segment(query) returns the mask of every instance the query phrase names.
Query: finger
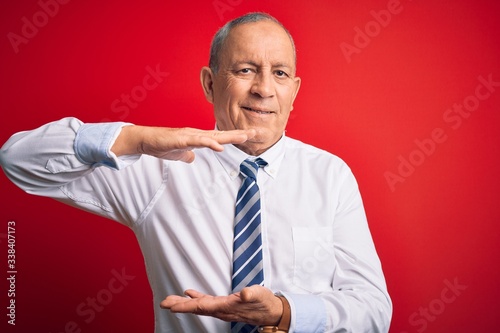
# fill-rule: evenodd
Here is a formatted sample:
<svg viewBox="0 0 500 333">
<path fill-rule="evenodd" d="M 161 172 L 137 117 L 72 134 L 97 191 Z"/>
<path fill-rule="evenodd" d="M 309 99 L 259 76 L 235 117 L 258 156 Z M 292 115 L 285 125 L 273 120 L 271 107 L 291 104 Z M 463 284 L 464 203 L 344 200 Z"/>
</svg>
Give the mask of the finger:
<svg viewBox="0 0 500 333">
<path fill-rule="evenodd" d="M 216 131 L 214 132 L 219 132 L 215 137 L 216 141 L 220 143 L 221 144 L 227 144 L 231 143 L 236 144 L 242 143 L 252 138 L 256 135 L 256 130 L 254 129 L 249 129 L 245 130 L 240 130 L 220 131 Z"/>
<path fill-rule="evenodd" d="M 177 304 L 183 303 L 190 300 L 189 298 L 184 297 L 176 295 L 172 295 L 167 297 L 160 303 L 160 307 L 164 309 L 169 309 Z"/>
<path fill-rule="evenodd" d="M 208 295 L 205 294 L 192 289 L 189 289 L 184 292 L 184 294 L 187 296 L 193 298 L 198 298 L 203 297 Z"/>
<path fill-rule="evenodd" d="M 196 302 L 188 298 L 187 297 L 184 301 L 173 304 L 168 308 L 171 312 L 178 313 L 198 313 L 199 311 L 199 304 Z"/>
<path fill-rule="evenodd" d="M 182 149 L 189 150 L 197 148 L 208 148 L 218 152 L 223 151 L 224 149 L 223 145 L 228 144 L 241 144 L 254 137 L 257 131 L 253 129 L 245 130 L 239 130 L 219 131 L 215 130 L 211 131 L 200 130 L 191 128 L 184 128 L 179 131 L 182 139 L 175 145 L 177 149 Z M 177 158 L 175 159 L 190 163 L 194 160 L 194 154 L 188 153 L 183 158 L 185 159 Z"/>
<path fill-rule="evenodd" d="M 218 309 L 213 305 L 211 307 L 211 302 L 207 302 L 207 300 L 200 298 L 195 299 L 187 297 L 183 297 L 182 300 L 169 305 L 168 309 L 172 312 L 179 313 L 189 313 L 207 315 L 211 314 L 212 308 Z"/>
<path fill-rule="evenodd" d="M 211 131 L 208 133 L 203 133 L 209 135 L 202 135 L 200 139 L 203 145 L 217 151 L 223 151 L 223 144 L 241 144 L 254 137 L 256 132 L 253 128 L 248 130 L 241 130 L 219 131 Z"/>
<path fill-rule="evenodd" d="M 176 304 L 171 305 L 169 309 L 173 312 L 190 313 L 214 316 L 222 316 L 232 313 L 233 307 L 229 305 L 233 296 L 219 296 L 215 297 L 198 292 L 194 290 L 187 290 L 186 293 L 188 297 L 184 297 L 182 301 L 174 303 Z"/>
</svg>

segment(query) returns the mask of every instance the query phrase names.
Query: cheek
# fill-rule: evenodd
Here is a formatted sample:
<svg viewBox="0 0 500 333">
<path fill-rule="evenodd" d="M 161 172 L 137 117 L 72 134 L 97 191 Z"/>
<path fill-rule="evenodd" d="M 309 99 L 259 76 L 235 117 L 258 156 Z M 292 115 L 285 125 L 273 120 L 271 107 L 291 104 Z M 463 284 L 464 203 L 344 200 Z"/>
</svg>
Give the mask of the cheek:
<svg viewBox="0 0 500 333">
<path fill-rule="evenodd" d="M 281 118 L 280 118 L 278 126 L 281 131 L 285 130 L 286 126 L 288 122 L 290 112 L 289 114 L 289 112 L 285 114 L 282 114 Z"/>
<path fill-rule="evenodd" d="M 293 103 L 293 95 L 290 93 L 289 89 L 285 89 L 287 90 L 278 95 L 278 99 L 280 107 L 281 116 L 287 119 L 292 109 Z"/>
<path fill-rule="evenodd" d="M 250 90 L 250 86 L 249 82 L 242 80 L 232 80 L 228 82 L 228 83 L 225 90 L 228 95 L 230 95 L 233 100 L 237 100 L 240 98 L 244 98 L 249 91 Z"/>
<path fill-rule="evenodd" d="M 230 104 L 237 100 L 239 96 L 241 96 L 244 90 L 241 83 L 234 80 L 228 79 L 218 83 L 214 88 L 216 99 L 216 103 L 224 107 L 226 107 Z"/>
</svg>

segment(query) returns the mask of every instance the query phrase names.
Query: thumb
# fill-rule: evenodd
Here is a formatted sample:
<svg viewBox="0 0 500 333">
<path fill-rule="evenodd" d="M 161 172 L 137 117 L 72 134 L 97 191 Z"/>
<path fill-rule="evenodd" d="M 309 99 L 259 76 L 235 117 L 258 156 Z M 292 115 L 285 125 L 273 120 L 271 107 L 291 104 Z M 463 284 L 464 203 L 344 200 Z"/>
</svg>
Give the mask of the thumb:
<svg viewBox="0 0 500 333">
<path fill-rule="evenodd" d="M 240 297 L 243 302 L 249 303 L 256 302 L 262 299 L 263 289 L 261 286 L 255 285 L 254 286 L 246 287 L 242 289 L 240 293 Z"/>
<path fill-rule="evenodd" d="M 193 162 L 195 158 L 195 154 L 193 151 L 189 150 L 173 150 L 175 151 L 171 151 L 161 154 L 153 155 L 167 160 L 180 161 L 187 163 L 191 163 Z"/>
<path fill-rule="evenodd" d="M 193 151 L 189 150 L 182 152 L 182 153 L 179 160 L 186 163 L 191 163 L 194 161 L 195 157 L 195 155 Z"/>
</svg>

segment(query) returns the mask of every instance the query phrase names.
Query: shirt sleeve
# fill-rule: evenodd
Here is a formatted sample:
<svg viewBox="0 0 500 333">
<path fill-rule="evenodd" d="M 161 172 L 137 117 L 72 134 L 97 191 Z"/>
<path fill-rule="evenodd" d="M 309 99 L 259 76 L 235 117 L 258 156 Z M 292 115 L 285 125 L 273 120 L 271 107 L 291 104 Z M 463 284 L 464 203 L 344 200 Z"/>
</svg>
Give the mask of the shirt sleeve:
<svg viewBox="0 0 500 333">
<path fill-rule="evenodd" d="M 122 127 L 131 124 L 125 123 L 110 123 L 86 124 L 75 118 L 69 117 L 43 125 L 36 129 L 15 133 L 0 149 L 0 164 L 8 178 L 27 193 L 52 198 L 70 205 L 111 219 L 130 226 L 134 224 L 163 182 L 162 165 L 161 161 L 151 163 L 153 158 L 148 159 L 140 155 L 123 156 L 117 157 L 110 150 Z M 144 179 L 139 179 L 132 174 L 150 174 L 157 175 Z M 132 193 L 130 187 L 135 189 Z"/>
<path fill-rule="evenodd" d="M 303 294 L 296 294 L 281 292 L 277 292 L 278 295 L 286 297 L 289 302 L 291 309 L 291 318 L 293 318 L 290 324 L 289 332 L 298 333 L 320 333 L 325 332 L 327 316 L 326 309 L 322 300 L 318 296 Z"/>
<path fill-rule="evenodd" d="M 318 332 L 336 333 L 341 332 L 387 333 L 389 329 L 392 313 L 392 303 L 388 293 L 382 268 L 369 228 L 360 192 L 356 181 L 349 167 L 345 164 L 337 170 L 329 183 L 336 193 L 333 197 L 334 200 L 329 202 L 333 210 L 333 221 L 331 227 L 332 237 L 331 242 L 315 241 L 309 244 L 315 249 L 314 256 L 307 259 L 314 260 L 317 265 L 325 265 L 332 258 L 335 268 L 329 282 L 330 288 L 307 293 L 299 293 L 288 290 L 282 293 L 289 301 L 292 311 L 290 333 Z M 311 276 L 319 271 L 307 271 L 310 265 L 302 265 L 304 278 L 301 283 L 313 290 L 317 276 Z"/>
<path fill-rule="evenodd" d="M 85 164 L 96 166 L 103 165 L 115 169 L 122 169 L 137 159 L 134 155 L 130 156 L 126 156 L 119 158 L 109 149 L 112 147 L 122 128 L 132 124 L 120 122 L 115 122 L 113 123 L 84 124 L 78 129 L 74 143 L 74 147 L 76 158 Z"/>
<path fill-rule="evenodd" d="M 326 332 L 356 332 L 385 333 L 389 331 L 392 314 L 392 303 L 387 288 L 382 268 L 370 230 L 358 184 L 350 168 L 345 163 L 339 172 L 338 180 L 339 192 L 337 201 L 333 204 L 335 208 L 333 227 L 333 251 L 337 265 L 332 279 L 333 292 L 320 295 L 325 303 L 328 315 L 327 320 Z"/>
<path fill-rule="evenodd" d="M 116 169 L 124 168 L 131 157 L 126 157 L 122 160 L 118 159 L 110 150 L 111 146 L 123 127 L 127 123 L 84 124 L 79 119 L 68 117 L 44 125 L 34 130 L 19 132 L 13 135 L 2 147 L 0 151 L 0 164 L 9 179 L 28 193 L 43 195 L 43 191 L 48 191 L 66 184 L 87 174 L 97 167 L 103 165 Z M 132 157 L 137 160 L 139 156 Z"/>
</svg>

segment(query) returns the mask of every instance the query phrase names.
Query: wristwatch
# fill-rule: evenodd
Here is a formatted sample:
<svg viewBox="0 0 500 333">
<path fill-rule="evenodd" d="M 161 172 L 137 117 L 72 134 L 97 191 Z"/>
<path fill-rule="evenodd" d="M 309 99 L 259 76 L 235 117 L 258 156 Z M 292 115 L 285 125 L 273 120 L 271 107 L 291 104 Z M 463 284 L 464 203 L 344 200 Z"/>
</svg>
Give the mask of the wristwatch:
<svg viewBox="0 0 500 333">
<path fill-rule="evenodd" d="M 283 307 L 283 313 L 281 318 L 277 326 L 260 326 L 258 330 L 258 332 L 262 333 L 281 332 L 288 332 L 289 330 L 291 319 L 291 310 L 290 305 L 286 298 L 282 296 L 276 296 L 282 301 Z"/>
</svg>

